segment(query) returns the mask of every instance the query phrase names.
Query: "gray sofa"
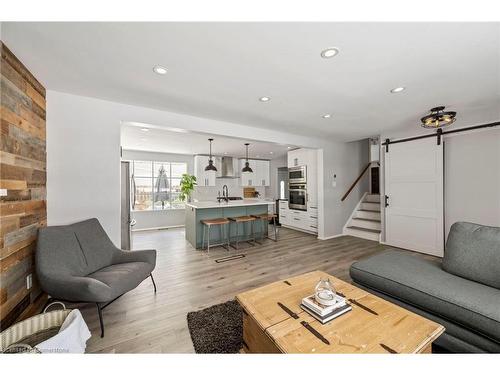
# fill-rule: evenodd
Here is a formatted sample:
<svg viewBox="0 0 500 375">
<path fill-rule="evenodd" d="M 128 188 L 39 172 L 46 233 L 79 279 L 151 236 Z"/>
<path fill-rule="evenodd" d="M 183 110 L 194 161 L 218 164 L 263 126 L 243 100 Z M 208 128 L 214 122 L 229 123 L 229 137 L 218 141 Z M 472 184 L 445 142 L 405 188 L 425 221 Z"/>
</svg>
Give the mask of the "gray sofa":
<svg viewBox="0 0 500 375">
<path fill-rule="evenodd" d="M 355 284 L 373 293 L 441 324 L 446 328 L 445 332 L 435 343 L 437 350 L 462 353 L 467 352 L 500 352 L 500 228 L 484 226 L 470 223 L 458 222 L 452 226 L 447 240 L 445 254 L 442 261 L 423 259 L 402 251 L 387 251 L 372 257 L 353 263 L 350 269 L 350 275 Z"/>
<path fill-rule="evenodd" d="M 105 336 L 102 316 L 102 310 L 117 298 L 136 287 L 150 276 L 156 293 L 156 286 L 152 275 L 156 262 L 156 250 L 124 251 L 114 246 L 97 219 L 94 218 L 70 225 L 60 226 L 51 226 L 39 229 L 36 256 L 36 264 L 37 276 L 42 290 L 49 294 L 51 300 L 96 303 L 101 327 L 101 337 Z"/>
</svg>

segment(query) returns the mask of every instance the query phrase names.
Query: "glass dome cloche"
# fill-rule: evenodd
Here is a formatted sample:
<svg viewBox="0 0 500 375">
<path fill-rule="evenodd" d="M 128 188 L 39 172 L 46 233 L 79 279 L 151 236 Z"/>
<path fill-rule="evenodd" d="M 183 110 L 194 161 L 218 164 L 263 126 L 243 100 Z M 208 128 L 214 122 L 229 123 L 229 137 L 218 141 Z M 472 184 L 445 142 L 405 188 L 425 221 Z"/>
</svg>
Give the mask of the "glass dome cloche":
<svg viewBox="0 0 500 375">
<path fill-rule="evenodd" d="M 336 304 L 336 291 L 333 285 L 329 279 L 324 279 L 322 277 L 315 287 L 315 298 L 318 303 L 328 306 Z"/>
</svg>

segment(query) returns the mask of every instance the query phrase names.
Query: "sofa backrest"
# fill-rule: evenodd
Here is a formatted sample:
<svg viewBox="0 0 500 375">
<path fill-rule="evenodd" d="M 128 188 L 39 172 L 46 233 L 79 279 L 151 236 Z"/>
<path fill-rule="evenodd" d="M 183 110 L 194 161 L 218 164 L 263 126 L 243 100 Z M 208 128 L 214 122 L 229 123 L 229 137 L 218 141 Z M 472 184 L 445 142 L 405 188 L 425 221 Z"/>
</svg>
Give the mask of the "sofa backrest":
<svg viewBox="0 0 500 375">
<path fill-rule="evenodd" d="M 73 224 L 62 226 L 50 226 L 39 230 L 38 236 L 36 258 L 37 272 L 42 279 L 45 273 L 65 274 L 69 274 L 75 276 L 85 276 L 102 268 L 111 265 L 113 255 L 116 249 L 97 219 L 94 218 Z"/>
<path fill-rule="evenodd" d="M 500 289 L 500 228 L 464 222 L 457 222 L 452 225 L 447 239 L 446 248 L 442 265 L 444 270 L 450 273 L 487 285 Z"/>
</svg>

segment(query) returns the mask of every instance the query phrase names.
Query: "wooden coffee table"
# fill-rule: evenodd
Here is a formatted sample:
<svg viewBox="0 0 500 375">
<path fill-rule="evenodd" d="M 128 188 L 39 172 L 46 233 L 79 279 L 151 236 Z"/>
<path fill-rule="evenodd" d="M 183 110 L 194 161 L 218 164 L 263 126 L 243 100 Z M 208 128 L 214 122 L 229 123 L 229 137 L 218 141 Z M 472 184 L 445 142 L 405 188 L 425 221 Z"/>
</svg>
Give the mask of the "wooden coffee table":
<svg viewBox="0 0 500 375">
<path fill-rule="evenodd" d="M 239 294 L 236 298 L 244 310 L 243 329 L 244 351 L 250 353 L 431 353 L 431 345 L 444 331 L 444 327 L 438 324 L 354 286 L 320 271 L 315 271 L 271 284 Z M 300 304 L 303 297 L 314 293 L 314 289 L 320 278 L 329 278 L 338 292 L 349 300 L 353 310 L 323 325 L 306 312 L 301 309 Z M 290 310 L 295 318 L 278 305 L 278 302 Z M 307 322 L 317 334 L 313 333 L 305 327 Z"/>
</svg>

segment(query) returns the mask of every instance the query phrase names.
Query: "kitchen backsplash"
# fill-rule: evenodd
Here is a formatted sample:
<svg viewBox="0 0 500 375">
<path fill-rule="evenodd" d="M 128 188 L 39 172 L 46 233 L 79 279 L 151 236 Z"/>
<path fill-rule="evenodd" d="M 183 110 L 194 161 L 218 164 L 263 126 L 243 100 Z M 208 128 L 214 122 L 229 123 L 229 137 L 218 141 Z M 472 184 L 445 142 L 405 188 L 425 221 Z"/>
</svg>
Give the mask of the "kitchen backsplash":
<svg viewBox="0 0 500 375">
<path fill-rule="evenodd" d="M 196 187 L 192 195 L 192 198 L 199 201 L 211 201 L 215 200 L 219 192 L 222 196 L 222 189 L 223 185 L 227 185 L 229 192 L 229 196 L 236 197 L 243 197 L 243 188 L 240 184 L 240 179 L 216 179 L 216 187 Z M 266 191 L 265 187 L 255 187 L 255 190 L 259 192 L 260 194 L 259 198 L 266 198 L 265 195 Z"/>
</svg>

